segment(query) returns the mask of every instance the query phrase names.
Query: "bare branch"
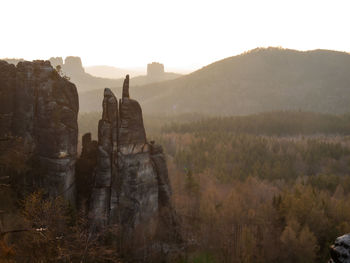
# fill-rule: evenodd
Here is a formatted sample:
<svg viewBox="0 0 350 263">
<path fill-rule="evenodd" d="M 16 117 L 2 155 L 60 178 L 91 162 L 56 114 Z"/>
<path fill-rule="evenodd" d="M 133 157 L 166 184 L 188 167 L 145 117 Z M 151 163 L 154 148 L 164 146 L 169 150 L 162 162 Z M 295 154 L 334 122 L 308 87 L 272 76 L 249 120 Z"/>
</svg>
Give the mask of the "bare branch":
<svg viewBox="0 0 350 263">
<path fill-rule="evenodd" d="M 28 229 L 15 229 L 17 230 L 12 230 L 0 232 L 0 236 L 3 236 L 7 234 L 11 233 L 26 232 L 31 230 Z"/>
</svg>

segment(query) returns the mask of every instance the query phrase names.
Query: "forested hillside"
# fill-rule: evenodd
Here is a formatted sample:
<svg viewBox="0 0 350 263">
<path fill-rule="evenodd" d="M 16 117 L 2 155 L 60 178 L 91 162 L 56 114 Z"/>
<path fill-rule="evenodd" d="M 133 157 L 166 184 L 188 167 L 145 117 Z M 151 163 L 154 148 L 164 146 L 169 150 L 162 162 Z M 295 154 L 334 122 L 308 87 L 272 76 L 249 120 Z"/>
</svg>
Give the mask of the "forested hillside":
<svg viewBox="0 0 350 263">
<path fill-rule="evenodd" d="M 193 122 L 171 123 L 162 128 L 162 133 L 153 135 L 155 139 L 165 147 L 170 165 L 171 181 L 173 185 L 176 207 L 183 220 L 184 233 L 187 238 L 193 241 L 190 257 L 194 262 L 325 262 L 329 259 L 328 248 L 336 236 L 350 232 L 349 215 L 350 207 L 350 143 L 348 117 L 298 112 L 274 112 L 244 117 L 206 118 Z"/>
<path fill-rule="evenodd" d="M 335 115 L 297 111 L 276 111 L 245 116 L 213 117 L 195 114 L 179 115 L 172 117 L 159 115 L 155 116 L 146 115 L 144 119 L 149 138 L 154 140 L 165 148 L 176 209 L 182 220 L 183 234 L 186 240 L 190 241 L 187 248 L 188 262 L 287 262 L 327 262 L 329 256 L 328 247 L 337 236 L 350 232 L 350 127 L 349 115 Z M 101 113 L 87 113 L 80 116 L 80 131 L 82 134 Z"/>
<path fill-rule="evenodd" d="M 343 52 L 318 50 L 303 52 L 294 50 L 273 48 L 255 49 L 237 56 L 227 58 L 209 65 L 195 72 L 177 79 L 136 87 L 135 83 L 131 82 L 131 96 L 139 100 L 146 114 L 155 114 L 164 113 L 168 114 L 191 113 L 198 113 L 216 115 L 226 115 L 249 114 L 266 111 L 279 110 L 294 110 L 311 111 L 327 113 L 344 113 L 349 112 L 350 90 L 350 54 Z M 98 90 L 80 94 L 80 101 L 81 111 L 99 111 L 101 107 L 97 102 L 96 97 L 101 97 L 102 91 Z M 120 93 L 116 93 L 120 98 Z"/>
</svg>

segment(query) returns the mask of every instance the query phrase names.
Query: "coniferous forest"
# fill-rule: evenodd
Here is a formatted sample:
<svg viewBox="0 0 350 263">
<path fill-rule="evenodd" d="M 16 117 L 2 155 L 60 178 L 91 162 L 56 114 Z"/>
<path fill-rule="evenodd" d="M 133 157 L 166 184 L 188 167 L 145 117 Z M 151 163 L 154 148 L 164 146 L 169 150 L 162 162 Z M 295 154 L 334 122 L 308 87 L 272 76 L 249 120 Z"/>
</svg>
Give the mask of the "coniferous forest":
<svg viewBox="0 0 350 263">
<path fill-rule="evenodd" d="M 185 239 L 189 241 L 186 248 L 186 262 L 326 262 L 329 258 L 329 247 L 337 237 L 350 231 L 350 128 L 349 115 L 334 115 L 306 112 L 278 111 L 245 116 L 213 117 L 193 114 L 177 116 L 172 118 L 145 116 L 146 129 L 149 133 L 151 138 L 163 145 L 166 153 L 175 206 L 180 217 Z M 94 112 L 80 117 L 81 127 L 94 120 Z"/>
</svg>

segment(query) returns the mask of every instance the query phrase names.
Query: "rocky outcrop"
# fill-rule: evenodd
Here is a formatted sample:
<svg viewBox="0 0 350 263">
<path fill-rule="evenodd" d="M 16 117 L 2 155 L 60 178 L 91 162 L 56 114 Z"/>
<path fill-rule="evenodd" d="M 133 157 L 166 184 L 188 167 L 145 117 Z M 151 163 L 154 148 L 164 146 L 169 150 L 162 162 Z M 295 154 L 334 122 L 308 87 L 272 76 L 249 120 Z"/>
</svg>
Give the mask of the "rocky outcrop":
<svg viewBox="0 0 350 263">
<path fill-rule="evenodd" d="M 94 182 L 91 191 L 89 214 L 90 221 L 95 231 L 111 224 L 118 224 L 121 229 L 121 233 L 124 239 L 133 239 L 139 234 L 146 235 L 151 238 L 157 238 L 162 241 L 169 240 L 178 242 L 181 238 L 176 215 L 171 203 L 171 192 L 165 156 L 161 147 L 147 141 L 144 127 L 141 107 L 138 102 L 129 97 L 129 75 L 124 81 L 122 97 L 119 103 L 114 95 L 109 89 L 105 89 L 102 107 L 103 111 L 98 127 L 98 145 L 96 151 L 96 165 L 93 171 Z M 84 135 L 83 139 L 89 143 L 83 143 L 83 153 L 81 159 L 85 157 L 85 149 L 91 142 L 89 135 Z M 159 235 L 165 231 L 166 235 Z"/>
<path fill-rule="evenodd" d="M 73 76 L 85 74 L 85 70 L 83 67 L 82 62 L 80 57 L 73 56 L 69 56 L 65 58 L 65 62 L 62 68 L 63 71 L 68 73 Z"/>
<path fill-rule="evenodd" d="M 64 74 L 68 75 L 68 77 L 74 77 L 77 75 L 81 75 L 85 74 L 85 70 L 82 64 L 81 58 L 79 57 L 73 56 L 69 56 L 65 58 L 64 63 L 62 57 L 51 57 L 49 60 L 52 66 L 55 68 L 58 66 L 61 66 L 61 69 Z"/>
<path fill-rule="evenodd" d="M 350 263 L 350 234 L 346 234 L 337 238 L 334 243 L 330 248 L 330 252 L 331 258 L 329 262 L 330 263 Z"/>
<path fill-rule="evenodd" d="M 164 69 L 164 65 L 160 63 L 154 62 L 153 62 L 147 65 L 147 75 L 148 77 L 156 80 L 158 79 L 162 79 L 163 75 L 165 74 Z"/>
<path fill-rule="evenodd" d="M 85 72 L 85 68 L 83 66 L 81 58 L 76 56 L 69 56 L 64 59 L 64 61 L 62 57 L 51 57 L 49 60 L 52 66 L 55 68 L 59 65 L 60 66 L 61 74 L 68 77 L 72 83 L 73 82 L 77 86 L 78 92 L 81 92 L 96 89 L 102 89 L 105 87 L 118 87 L 122 85 L 123 81 L 122 79 L 113 79 L 101 78 L 93 76 Z M 94 101 L 100 101 L 101 97 L 99 93 L 99 96 L 94 98 Z"/>
<path fill-rule="evenodd" d="M 25 60 L 21 58 L 3 58 L 5 59 L 0 59 L 7 62 L 10 64 L 17 65 L 19 62 L 23 62 Z"/>
<path fill-rule="evenodd" d="M 120 224 L 129 231 L 139 225 L 147 225 L 154 219 L 158 211 L 158 192 L 157 175 L 152 163 L 150 150 L 150 146 L 147 142 L 143 122 L 142 111 L 138 102 L 129 98 L 129 77 L 127 76 L 124 82 L 123 89 L 123 96 L 120 103 L 120 122 L 118 138 L 118 170 L 120 178 L 120 184 L 118 209 L 120 212 Z"/>
<path fill-rule="evenodd" d="M 78 207 L 87 213 L 93 234 L 111 225 L 118 225 L 122 243 L 130 245 L 134 248 L 157 247 L 161 244 L 181 241 L 177 218 L 171 203 L 171 192 L 165 156 L 162 147 L 147 141 L 142 114 L 142 110 L 138 102 L 129 97 L 129 75 L 124 81 L 122 97 L 119 103 L 112 91 L 106 88 L 102 105 L 103 111 L 101 119 L 98 124 L 98 141 L 94 141 L 89 133 L 82 137 L 82 154 L 76 162 L 78 126 L 77 128 L 78 98 L 76 87 L 53 68 L 49 61 L 20 62 L 16 66 L 0 60 L 0 142 L 20 138 L 22 143 L 22 148 L 29 157 L 25 161 L 31 166 L 31 170 L 21 175 L 19 184 L 30 184 L 30 192 L 38 188 L 45 190 L 47 195 L 51 197 L 63 196 L 68 200 L 77 200 Z M 0 154 L 9 150 L 0 146 Z"/>
<path fill-rule="evenodd" d="M 164 152 L 162 146 L 156 144 L 152 140 L 150 144 L 150 149 L 151 159 L 157 176 L 158 190 L 158 219 L 157 231 L 156 235 L 158 240 L 168 243 L 168 242 L 173 243 L 180 243 L 182 240 L 179 223 L 179 219 L 178 219 L 172 204 L 171 199 L 172 192 L 170 183 L 168 175 L 168 171 Z"/>
<path fill-rule="evenodd" d="M 24 184 L 32 183 L 34 187 L 44 188 L 50 196 L 64 195 L 68 200 L 74 200 L 75 165 L 77 152 L 77 137 L 78 133 L 77 116 L 79 107 L 77 91 L 75 85 L 62 77 L 54 70 L 48 61 L 20 62 L 15 66 L 0 60 L 0 138 L 20 138 L 23 142 L 23 149 L 28 155 L 33 166 L 32 173 L 21 176 Z"/>
<path fill-rule="evenodd" d="M 63 63 L 64 65 L 62 57 L 51 57 L 49 60 L 52 66 L 55 68 L 58 66 L 61 66 L 62 68 Z"/>
</svg>

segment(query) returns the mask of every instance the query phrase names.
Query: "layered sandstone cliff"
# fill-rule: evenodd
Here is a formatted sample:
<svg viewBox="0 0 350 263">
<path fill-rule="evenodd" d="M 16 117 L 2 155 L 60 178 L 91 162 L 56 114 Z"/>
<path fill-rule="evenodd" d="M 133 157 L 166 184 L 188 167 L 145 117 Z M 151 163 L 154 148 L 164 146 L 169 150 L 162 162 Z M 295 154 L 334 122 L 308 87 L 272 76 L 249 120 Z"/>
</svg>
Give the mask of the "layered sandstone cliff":
<svg viewBox="0 0 350 263">
<path fill-rule="evenodd" d="M 123 236 L 129 239 L 147 228 L 146 234 L 159 240 L 169 240 L 177 242 L 181 239 L 176 215 L 171 203 L 171 191 L 166 161 L 162 147 L 147 141 L 144 127 L 141 107 L 138 102 L 129 97 L 129 77 L 127 76 L 124 82 L 122 96 L 119 102 L 110 89 L 105 89 L 102 107 L 103 109 L 102 117 L 98 125 L 98 139 L 95 159 L 89 162 L 85 154 L 97 142 L 91 141 L 89 134 L 83 136 L 83 153 L 78 163 L 96 163 L 92 173 L 86 173 L 82 176 L 78 171 L 78 177 L 85 178 L 79 181 L 84 182 L 94 180 L 88 204 L 89 218 L 95 230 L 103 228 L 111 224 L 117 224 L 121 227 Z"/>
<path fill-rule="evenodd" d="M 15 66 L 0 60 L 0 138 L 4 141 L 19 137 L 28 160 L 23 161 L 30 161 L 30 171 L 22 176 L 19 184 L 24 185 L 28 188 L 41 188 L 46 190 L 49 196 L 63 195 L 67 199 L 72 201 L 75 197 L 74 190 L 75 170 L 75 164 L 77 156 L 77 138 L 78 134 L 77 117 L 79 108 L 77 91 L 75 85 L 59 75 L 52 67 L 48 61 L 20 62 Z M 6 153 L 7 149 L 1 149 Z"/>
</svg>

